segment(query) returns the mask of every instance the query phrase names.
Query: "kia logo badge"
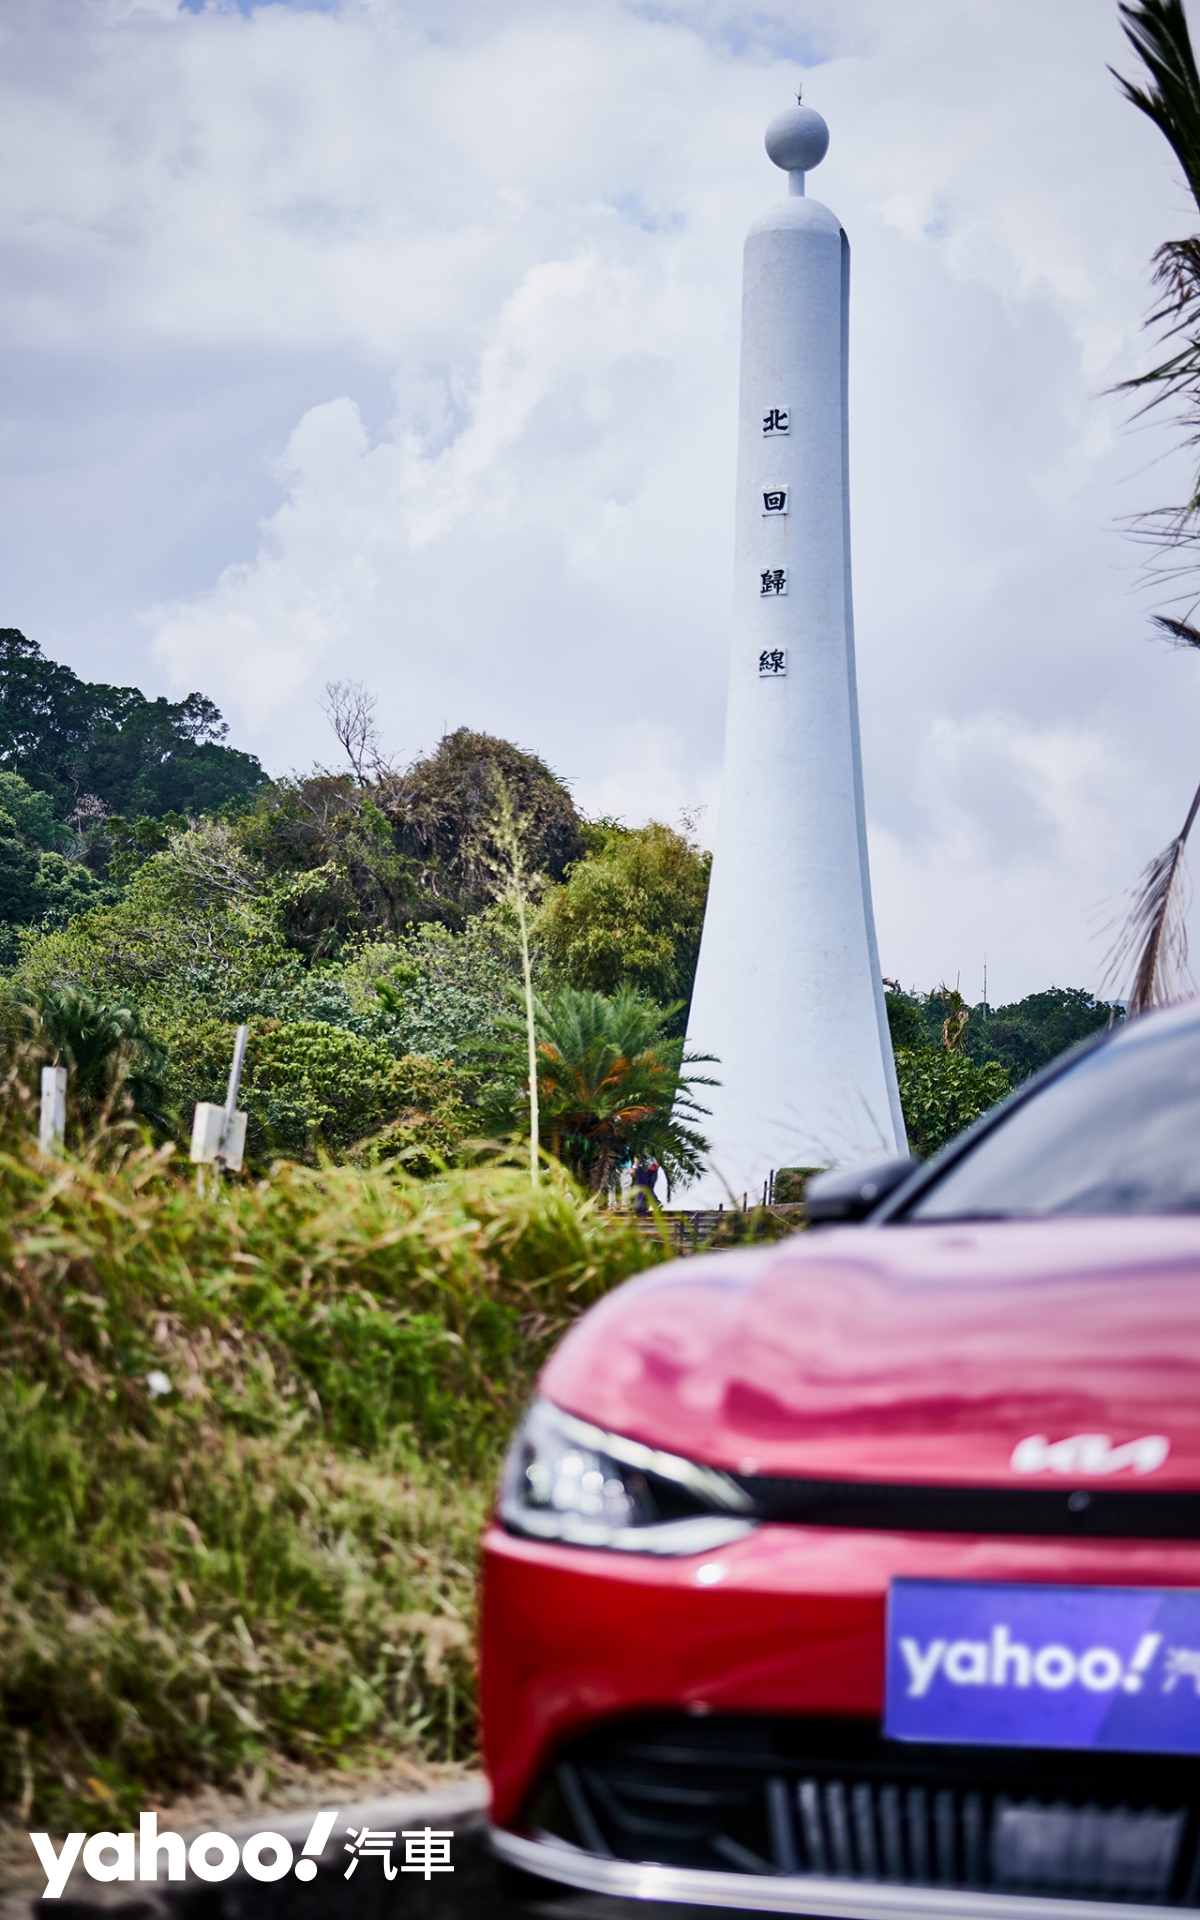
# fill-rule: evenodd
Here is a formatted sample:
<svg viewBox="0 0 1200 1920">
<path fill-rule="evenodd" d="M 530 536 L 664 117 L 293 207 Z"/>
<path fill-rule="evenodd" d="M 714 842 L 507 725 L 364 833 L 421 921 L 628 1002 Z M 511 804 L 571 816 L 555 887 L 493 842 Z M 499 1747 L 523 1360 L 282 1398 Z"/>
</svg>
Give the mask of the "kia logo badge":
<svg viewBox="0 0 1200 1920">
<path fill-rule="evenodd" d="M 1018 1442 L 1011 1455 L 1010 1465 L 1013 1471 L 1024 1474 L 1048 1472 L 1077 1477 L 1110 1475 L 1129 1468 L 1137 1474 L 1148 1474 L 1161 1467 L 1169 1455 L 1171 1443 L 1165 1435 L 1149 1435 L 1117 1445 L 1105 1434 L 1084 1433 L 1052 1442 L 1043 1434 L 1031 1435 Z"/>
</svg>

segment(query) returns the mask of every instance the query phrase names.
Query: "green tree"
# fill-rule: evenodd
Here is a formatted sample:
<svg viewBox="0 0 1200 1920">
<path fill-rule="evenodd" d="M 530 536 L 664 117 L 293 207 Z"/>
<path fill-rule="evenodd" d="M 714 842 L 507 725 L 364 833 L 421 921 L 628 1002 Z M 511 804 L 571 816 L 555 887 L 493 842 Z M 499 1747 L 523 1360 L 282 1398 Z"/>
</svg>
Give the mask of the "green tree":
<svg viewBox="0 0 1200 1920">
<path fill-rule="evenodd" d="M 347 940 L 387 936 L 415 923 L 440 922 L 458 930 L 489 905 L 493 894 L 495 861 L 503 856 L 495 838 L 495 782 L 502 779 L 516 814 L 527 822 L 530 869 L 557 879 L 583 850 L 579 820 L 567 789 L 540 759 L 496 737 L 459 729 L 401 774 L 379 767 L 366 779 L 359 764 L 352 773 L 321 773 L 273 783 L 238 828 L 244 847 L 277 882 L 287 940 L 310 957 L 335 956 Z"/>
<path fill-rule="evenodd" d="M 929 1156 L 1011 1090 L 1008 1074 L 996 1060 L 979 1065 L 964 1052 L 942 1046 L 898 1047 L 895 1057 L 902 1106 L 910 1148 L 920 1159 Z"/>
<path fill-rule="evenodd" d="M 1052 988 L 1026 996 L 1023 1000 L 995 1008 L 981 1004 L 967 1008 L 960 994 L 943 985 L 928 994 L 902 991 L 895 981 L 885 981 L 885 996 L 893 1048 L 904 1049 L 945 1046 L 949 1037 L 956 1051 L 964 1051 L 976 1065 L 1000 1063 L 1013 1086 L 1094 1031 L 1123 1018 L 1121 1005 L 1099 1000 L 1087 990 Z"/>
<path fill-rule="evenodd" d="M 228 729 L 215 705 L 203 695 L 195 692 L 182 701 L 148 700 L 138 689 L 83 682 L 69 668 L 45 659 L 39 646 L 15 629 L 0 629 L 0 768 L 19 773 L 32 786 L 50 795 L 59 819 L 66 819 L 83 795 L 98 797 L 104 808 L 125 814 L 202 813 L 253 793 L 267 779 L 256 758 L 224 745 Z"/>
<path fill-rule="evenodd" d="M 304 976 L 300 960 L 280 938 L 267 878 L 245 856 L 225 822 L 209 820 L 192 830 L 172 835 L 169 847 L 145 860 L 118 901 L 99 906 L 25 944 L 17 974 L 17 983 L 35 994 L 64 980 L 82 986 L 103 1000 L 139 1006 L 153 1029 L 164 1015 L 180 1020 L 235 1017 L 240 1000 L 273 982 L 280 996 Z"/>
<path fill-rule="evenodd" d="M 51 851 L 39 854 L 33 890 L 33 918 L 43 925 L 63 925 L 75 916 L 102 902 L 105 897 L 105 890 L 94 874 L 79 862 L 67 859 L 59 853 Z"/>
<path fill-rule="evenodd" d="M 320 773 L 277 782 L 260 795 L 253 810 L 239 823 L 240 844 L 272 880 L 282 931 L 287 943 L 312 960 L 338 955 L 349 939 L 397 932 L 418 916 L 419 866 L 398 849 L 392 825 L 372 787 L 358 784 L 352 775 Z"/>
<path fill-rule="evenodd" d="M 678 1007 L 659 1008 L 624 986 L 612 998 L 590 990 L 565 987 L 535 1002 L 539 1095 L 548 1150 L 596 1193 L 612 1190 L 621 1167 L 636 1154 L 653 1154 L 664 1168 L 670 1188 L 688 1180 L 700 1170 L 707 1143 L 695 1124 L 707 1112 L 693 1096 L 692 1088 L 715 1082 L 688 1070 L 708 1059 L 686 1051 L 684 1041 L 669 1030 Z"/>
<path fill-rule="evenodd" d="M 496 858 L 504 855 L 497 843 L 496 795 L 498 782 L 509 795 L 514 814 L 524 821 L 528 868 L 557 881 L 584 851 L 581 823 L 567 787 L 540 758 L 496 737 L 461 728 L 445 736 L 432 754 L 414 763 L 404 774 L 383 779 L 378 785 L 379 805 L 392 823 L 399 851 L 421 864 L 424 873 L 423 894 L 453 902 L 462 914 L 482 910 L 492 899 Z"/>
<path fill-rule="evenodd" d="M 1089 1034 L 1124 1018 L 1121 1006 L 1099 1000 L 1086 990 L 1052 988 L 996 1009 L 972 1008 L 966 1048 L 976 1062 L 997 1061 L 1005 1067 L 1014 1086 Z"/>
<path fill-rule="evenodd" d="M 926 1025 L 921 997 L 914 992 L 904 992 L 896 981 L 885 980 L 885 1003 L 893 1049 L 918 1047 L 927 1043 Z"/>
<path fill-rule="evenodd" d="M 140 815 L 128 820 L 119 813 L 107 813 L 95 820 L 86 838 L 86 859 L 96 858 L 107 879 L 118 887 L 124 887 L 151 855 L 169 849 L 172 834 L 188 830 L 189 822 L 186 816 L 168 811 L 160 816 Z"/>
<path fill-rule="evenodd" d="M 39 901 L 37 886 L 39 855 L 23 843 L 14 832 L 4 831 L 12 825 L 11 819 L 0 813 L 0 921 L 8 925 L 28 924 L 36 917 Z"/>
<path fill-rule="evenodd" d="M 28 845 L 48 851 L 58 847 L 60 830 L 54 816 L 53 805 L 49 795 L 32 787 L 18 773 L 0 768 L 0 809 L 11 823 L 11 830 Z"/>
<path fill-rule="evenodd" d="M 362 1021 L 364 1029 L 386 1038 L 396 1052 L 448 1058 L 467 1065 L 501 1040 L 520 978 L 518 955 L 499 908 L 468 918 L 460 932 L 436 922 L 423 923 L 392 940 L 367 940 L 350 949 L 343 959 L 307 976 L 307 996 L 340 992 L 346 996 L 347 1013 L 338 1017 L 340 1025 Z"/>
<path fill-rule="evenodd" d="M 691 837 L 657 821 L 633 830 L 610 821 L 586 827 L 587 855 L 571 867 L 563 885 L 548 890 L 537 917 L 536 930 L 550 963 L 568 985 L 612 995 L 626 985 L 662 1006 L 676 1005 L 675 1024 L 680 1033 L 686 1029 L 712 860 Z"/>
<path fill-rule="evenodd" d="M 71 846 L 74 837 L 55 821 L 51 797 L 30 787 L 18 774 L 0 768 L 0 956 L 11 964 L 17 954 L 15 929 L 40 923 L 61 925 L 72 915 L 100 902 L 104 892 L 95 877 L 78 859 L 66 859 L 55 843 Z"/>
</svg>

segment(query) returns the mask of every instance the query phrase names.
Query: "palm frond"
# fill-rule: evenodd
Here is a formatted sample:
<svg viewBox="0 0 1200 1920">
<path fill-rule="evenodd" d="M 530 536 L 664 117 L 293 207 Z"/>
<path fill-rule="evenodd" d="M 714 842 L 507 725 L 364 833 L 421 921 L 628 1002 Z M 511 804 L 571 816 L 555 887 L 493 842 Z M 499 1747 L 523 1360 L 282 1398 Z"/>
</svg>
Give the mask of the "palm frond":
<svg viewBox="0 0 1200 1920">
<path fill-rule="evenodd" d="M 1182 0 L 1139 0 L 1139 4 L 1119 6 L 1124 33 L 1150 73 L 1153 84 L 1149 88 L 1138 86 L 1113 72 L 1127 99 L 1156 124 L 1175 152 L 1195 201 L 1200 208 L 1200 81 Z"/>
<path fill-rule="evenodd" d="M 598 1191 L 613 1187 L 620 1167 L 641 1152 L 655 1155 L 672 1186 L 697 1174 L 708 1145 L 694 1123 L 708 1115 L 694 1089 L 717 1083 L 695 1069 L 711 1062 L 711 1056 L 690 1052 L 683 1037 L 670 1031 L 681 1003 L 658 1006 L 625 984 L 609 997 L 595 990 L 563 987 L 535 1000 L 538 1097 L 555 1157 L 561 1157 L 579 1178 Z M 515 1040 L 518 1022 L 504 1022 Z"/>
<path fill-rule="evenodd" d="M 1118 6 L 1124 33 L 1148 72 L 1149 84 L 1138 85 L 1111 69 L 1125 97 L 1160 129 L 1179 162 L 1193 199 L 1200 209 L 1200 79 L 1182 0 L 1140 0 Z M 1118 384 L 1115 391 L 1145 393 L 1141 415 L 1170 401 L 1180 403 L 1185 446 L 1200 444 L 1200 237 L 1167 241 L 1154 256 L 1154 278 L 1158 302 L 1145 323 L 1166 341 L 1179 342 L 1167 356 L 1146 372 Z M 1193 535 L 1195 518 L 1200 515 L 1200 473 L 1196 474 L 1185 505 L 1138 516 L 1133 529 L 1142 538 L 1171 550 Z"/>
<path fill-rule="evenodd" d="M 1123 927 L 1107 962 L 1106 980 L 1116 980 L 1133 975 L 1126 1003 L 1130 1017 L 1178 999 L 1191 990 L 1186 923 L 1186 843 L 1200 807 L 1200 792 L 1198 788 L 1180 833 L 1148 864 L 1136 888 Z"/>
<path fill-rule="evenodd" d="M 1200 630 L 1186 621 L 1163 615 L 1153 615 L 1150 622 L 1155 627 L 1176 646 L 1184 647 L 1189 646 L 1200 648 Z"/>
</svg>

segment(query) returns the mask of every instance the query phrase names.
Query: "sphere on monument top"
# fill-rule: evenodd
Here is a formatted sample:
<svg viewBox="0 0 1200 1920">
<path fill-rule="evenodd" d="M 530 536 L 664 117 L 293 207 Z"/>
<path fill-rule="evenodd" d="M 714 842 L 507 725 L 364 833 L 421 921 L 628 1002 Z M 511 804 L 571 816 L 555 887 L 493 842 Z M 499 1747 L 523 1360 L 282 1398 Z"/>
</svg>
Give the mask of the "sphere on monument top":
<svg viewBox="0 0 1200 1920">
<path fill-rule="evenodd" d="M 770 122 L 765 135 L 766 150 L 773 163 L 787 172 L 806 172 L 817 166 L 827 153 L 829 142 L 829 129 L 823 117 L 811 107 L 797 105 L 782 112 Z"/>
</svg>

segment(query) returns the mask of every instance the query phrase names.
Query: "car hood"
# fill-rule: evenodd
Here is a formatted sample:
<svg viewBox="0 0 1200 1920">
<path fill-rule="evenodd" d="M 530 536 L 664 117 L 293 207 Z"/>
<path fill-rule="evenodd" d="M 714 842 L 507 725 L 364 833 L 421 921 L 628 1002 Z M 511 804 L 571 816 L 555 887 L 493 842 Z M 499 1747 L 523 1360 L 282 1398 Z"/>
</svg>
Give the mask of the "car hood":
<svg viewBox="0 0 1200 1920">
<path fill-rule="evenodd" d="M 542 1374 L 542 1392 L 569 1412 L 660 1448 L 743 1473 L 943 1485 L 1081 1484 L 1155 1488 L 1200 1486 L 1200 1219 L 1145 1218 L 832 1229 L 764 1249 L 682 1259 L 622 1287 L 580 1320 Z M 1162 1435 L 1170 1446 L 1137 1450 L 1129 1442 Z"/>
</svg>

